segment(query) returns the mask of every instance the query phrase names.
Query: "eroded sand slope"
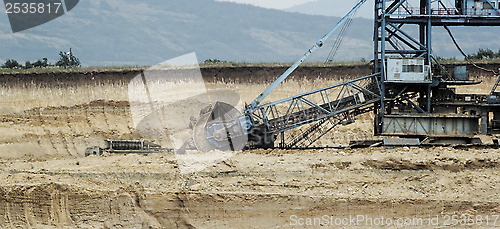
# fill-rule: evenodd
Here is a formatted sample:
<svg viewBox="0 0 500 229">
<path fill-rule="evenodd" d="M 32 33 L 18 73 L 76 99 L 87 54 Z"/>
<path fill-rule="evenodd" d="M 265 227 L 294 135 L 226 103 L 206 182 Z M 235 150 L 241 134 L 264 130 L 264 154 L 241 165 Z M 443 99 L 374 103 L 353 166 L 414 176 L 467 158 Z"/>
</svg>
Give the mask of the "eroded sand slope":
<svg viewBox="0 0 500 229">
<path fill-rule="evenodd" d="M 14 81 L 3 86 L 0 134 L 0 228 L 30 227 L 35 228 L 265 228 L 295 228 L 293 215 L 299 218 L 317 218 L 325 215 L 338 218 L 362 215 L 375 218 L 415 218 L 459 214 L 490 216 L 500 214 L 500 151 L 494 149 L 416 148 L 384 149 L 380 148 L 343 150 L 331 149 L 299 151 L 271 150 L 258 150 L 238 152 L 190 173 L 180 173 L 183 163 L 175 154 L 127 155 L 83 156 L 86 147 L 101 144 L 105 138 L 138 138 L 130 114 L 126 83 L 134 74 L 130 73 L 98 78 L 87 74 L 78 80 L 58 79 L 49 84 L 42 80 Z M 344 144 L 351 140 L 367 138 L 371 133 L 371 118 L 368 114 L 352 125 L 339 127 L 323 139 L 321 144 L 335 145 Z M 207 87 L 231 89 L 239 93 L 244 101 L 250 101 L 266 86 L 261 82 L 253 83 L 236 81 L 223 83 L 211 82 Z M 309 78 L 285 83 L 272 100 L 295 94 L 300 89 L 305 91 L 339 81 L 334 79 L 320 81 Z M 468 225 L 477 228 L 500 226 L 500 219 L 496 224 Z M 194 151 L 188 151 L 191 157 L 207 157 Z M 353 226 L 372 228 L 377 226 L 361 223 Z M 211 70 L 215 77 L 222 72 Z M 325 222 L 320 222 L 326 227 L 332 226 Z M 416 225 L 428 229 L 430 225 Z"/>
</svg>

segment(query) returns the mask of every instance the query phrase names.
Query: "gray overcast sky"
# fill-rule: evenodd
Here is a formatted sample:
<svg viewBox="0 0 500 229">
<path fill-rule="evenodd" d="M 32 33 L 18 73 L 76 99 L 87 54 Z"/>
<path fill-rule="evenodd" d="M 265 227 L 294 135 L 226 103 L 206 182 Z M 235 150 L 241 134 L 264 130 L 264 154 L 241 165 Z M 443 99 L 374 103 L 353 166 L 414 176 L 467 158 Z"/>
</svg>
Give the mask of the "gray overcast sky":
<svg viewBox="0 0 500 229">
<path fill-rule="evenodd" d="M 296 5 L 302 4 L 307 2 L 316 1 L 314 0 L 218 0 L 221 1 L 228 1 L 240 3 L 245 3 L 254 5 L 262 7 L 280 9 L 284 9 L 289 8 Z"/>
</svg>

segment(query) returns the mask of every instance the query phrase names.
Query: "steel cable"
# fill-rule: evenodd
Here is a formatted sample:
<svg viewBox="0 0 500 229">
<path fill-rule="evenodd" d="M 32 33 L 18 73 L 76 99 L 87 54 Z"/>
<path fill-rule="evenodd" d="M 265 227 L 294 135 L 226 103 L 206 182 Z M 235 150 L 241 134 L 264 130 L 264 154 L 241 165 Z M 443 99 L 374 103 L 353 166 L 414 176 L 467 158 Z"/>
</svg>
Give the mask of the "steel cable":
<svg viewBox="0 0 500 229">
<path fill-rule="evenodd" d="M 494 70 L 485 68 L 479 66 L 475 63 L 467 56 L 458 43 L 450 30 L 447 26 L 444 26 L 451 38 L 453 42 L 457 48 L 467 61 L 469 63 L 475 67 L 481 70 L 493 73 L 495 75 L 496 75 L 500 74 L 500 73 Z"/>
<path fill-rule="evenodd" d="M 326 63 L 330 61 L 333 61 L 334 56 L 336 55 L 339 49 L 341 44 L 342 44 L 343 40 L 347 33 L 349 29 L 354 17 L 356 13 L 353 13 L 348 19 L 348 20 L 343 26 L 329 54 L 325 62 Z"/>
</svg>

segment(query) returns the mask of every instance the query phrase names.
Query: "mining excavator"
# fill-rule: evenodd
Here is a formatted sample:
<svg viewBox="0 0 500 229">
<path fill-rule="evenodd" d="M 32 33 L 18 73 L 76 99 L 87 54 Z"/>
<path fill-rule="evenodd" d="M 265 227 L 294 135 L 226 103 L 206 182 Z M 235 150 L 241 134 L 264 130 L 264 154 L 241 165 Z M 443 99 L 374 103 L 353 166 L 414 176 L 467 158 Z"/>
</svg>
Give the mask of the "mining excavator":
<svg viewBox="0 0 500 229">
<path fill-rule="evenodd" d="M 500 2 L 487 0 L 397 0 L 375 0 L 374 13 L 374 43 L 373 74 L 269 103 L 261 104 L 268 95 L 289 76 L 314 52 L 324 46 L 328 38 L 340 29 L 339 36 L 345 35 L 345 31 L 356 12 L 367 0 L 360 0 L 329 32 L 320 39 L 302 56 L 253 101 L 245 106 L 241 112 L 229 104 L 220 101 L 214 102 L 209 108 L 203 109 L 193 127 L 193 138 L 195 147 L 200 151 L 221 150 L 238 150 L 246 148 L 308 148 L 337 126 L 351 124 L 361 115 L 370 112 L 374 114 L 374 135 L 383 137 L 382 145 L 400 146 L 439 145 L 447 146 L 462 145 L 483 145 L 498 146 L 499 142 L 496 136 L 500 131 L 500 93 L 496 91 L 500 80 L 500 76 L 489 94 L 456 94 L 456 87 L 464 87 L 481 83 L 480 81 L 470 80 L 468 67 L 474 67 L 490 72 L 492 76 L 499 76 L 498 70 L 492 70 L 479 66 L 468 59 L 450 30 L 450 27 L 463 26 L 500 26 Z M 450 70 L 441 64 L 432 51 L 432 31 L 434 27 L 443 27 L 448 33 L 455 46 L 470 63 L 465 66 L 456 66 Z M 368 146 L 380 144 L 369 141 Z"/>
<path fill-rule="evenodd" d="M 328 38 L 340 28 L 344 29 L 356 12 L 367 0 L 360 0 L 332 29 L 312 46 L 309 50 L 253 101 L 245 106 L 241 113 L 230 105 L 220 102 L 215 103 L 210 111 L 201 114 L 194 131 L 194 143 L 199 150 L 206 151 L 214 149 L 227 150 L 236 150 L 244 148 L 267 148 L 271 147 L 292 148 L 305 148 L 313 146 L 315 142 L 337 126 L 353 123 L 359 115 L 369 112 L 374 112 L 374 134 L 385 137 L 383 143 L 390 145 L 498 145 L 498 140 L 495 136 L 500 130 L 500 94 L 496 91 L 500 78 L 496 81 L 490 94 L 457 94 L 454 87 L 473 85 L 482 82 L 470 80 L 467 66 L 457 66 L 450 72 L 441 64 L 432 52 L 432 28 L 438 26 L 447 30 L 452 40 L 462 54 L 467 58 L 448 27 L 455 26 L 500 26 L 500 4 L 495 4 L 488 0 L 481 1 L 457 0 L 453 3 L 439 0 L 375 0 L 374 47 L 373 74 L 266 104 L 261 104 L 264 99 L 316 50 L 324 46 Z M 471 66 L 490 71 L 492 75 L 498 75 L 498 71 L 486 69 L 471 62 Z M 417 31 L 417 37 L 412 36 Z"/>
</svg>

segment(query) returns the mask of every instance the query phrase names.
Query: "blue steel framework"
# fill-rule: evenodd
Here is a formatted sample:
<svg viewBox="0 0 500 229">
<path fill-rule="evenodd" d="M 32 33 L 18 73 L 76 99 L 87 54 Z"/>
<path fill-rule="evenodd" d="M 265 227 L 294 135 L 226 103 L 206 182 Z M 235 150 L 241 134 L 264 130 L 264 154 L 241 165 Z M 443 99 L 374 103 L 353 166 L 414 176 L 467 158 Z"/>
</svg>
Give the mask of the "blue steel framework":
<svg viewBox="0 0 500 229">
<path fill-rule="evenodd" d="M 243 110 L 244 116 L 236 120 L 220 123 L 207 123 L 205 127 L 222 133 L 230 138 L 237 137 L 240 129 L 246 129 L 250 147 L 273 147 L 276 139 L 281 138 L 280 146 L 285 148 L 300 147 L 308 147 L 336 126 L 352 123 L 357 115 L 371 111 L 375 113 L 375 135 L 417 136 L 422 139 L 430 137 L 458 138 L 467 139 L 480 131 L 484 134 L 495 128 L 500 131 L 500 94 L 480 95 L 458 95 L 447 85 L 465 85 L 478 83 L 467 79 L 456 79 L 442 67 L 432 53 L 432 26 L 500 26 L 500 11 L 493 13 L 456 7 L 456 5 L 466 6 L 470 0 L 456 0 L 453 7 L 440 0 L 375 0 L 374 45 L 374 74 L 263 105 L 259 104 L 304 61 L 309 55 L 322 46 L 325 41 L 367 0 L 360 0 L 346 16 L 270 86 Z M 388 58 L 400 57 L 404 66 L 404 60 L 416 62 L 423 59 L 423 66 L 418 66 L 423 76 L 421 81 L 389 81 L 386 69 Z M 294 134 L 285 136 L 285 131 L 306 125 Z M 417 37 L 412 36 L 411 25 L 416 26 L 418 33 Z M 495 114 L 492 123 L 488 122 L 490 113 Z M 411 2 L 418 4 L 417 8 L 411 6 Z"/>
<path fill-rule="evenodd" d="M 378 80 L 380 74 L 377 73 L 357 79 L 299 95 L 278 101 L 262 105 L 259 104 L 302 63 L 309 56 L 315 51 L 323 46 L 327 39 L 345 23 L 367 0 L 359 0 L 355 6 L 324 36 L 313 45 L 309 50 L 253 101 L 244 108 L 245 121 L 238 122 L 248 124 L 250 145 L 260 147 L 273 146 L 277 136 L 281 136 L 281 147 L 308 147 L 337 125 L 351 123 L 355 116 L 372 110 L 372 104 L 380 100 L 380 90 Z M 293 136 L 285 137 L 284 132 L 308 124 L 313 124 L 308 128 Z M 232 127 L 227 125 L 226 129 Z"/>
<path fill-rule="evenodd" d="M 449 72 L 443 71 L 443 67 L 438 62 L 432 52 L 432 28 L 436 26 L 500 26 L 500 12 L 498 8 L 492 9 L 475 9 L 475 11 L 462 7 L 467 6 L 467 0 L 457 0 L 453 3 L 449 1 L 435 0 L 396 0 L 392 1 L 384 0 L 375 0 L 374 43 L 374 73 L 380 74 L 381 101 L 376 106 L 375 134 L 391 135 L 391 131 L 384 128 L 385 117 L 392 114 L 399 104 L 393 101 L 402 98 L 411 105 L 410 108 L 418 112 L 432 116 L 434 111 L 432 98 L 440 93 L 436 90 L 456 81 Z M 426 66 L 430 69 L 429 74 L 432 81 L 428 82 L 413 82 L 409 88 L 407 82 L 396 83 L 387 81 L 387 60 L 391 57 L 414 58 L 424 58 Z M 419 95 L 413 101 L 405 98 L 407 93 L 416 93 Z M 482 2 L 491 6 L 495 5 L 488 0 L 478 1 L 474 2 Z M 415 37 L 412 32 L 416 26 L 418 32 Z M 404 110 L 399 110 L 398 113 L 407 113 L 412 111 Z M 489 111 L 478 109 L 478 113 L 484 113 Z M 461 84 L 473 83 L 469 81 Z M 443 104 L 435 104 L 439 107 Z"/>
<path fill-rule="evenodd" d="M 264 134 L 269 137 L 267 144 L 273 144 L 276 135 L 282 134 L 281 139 L 281 147 L 287 148 L 296 147 L 308 147 L 337 125 L 346 124 L 353 122 L 356 116 L 373 110 L 373 104 L 380 101 L 380 90 L 378 81 L 379 73 L 367 76 L 328 87 L 309 92 L 278 101 L 258 106 L 254 112 L 250 116 L 255 127 L 261 127 L 260 135 Z M 284 137 L 284 132 L 310 123 L 315 123 L 305 130 L 299 130 L 299 133 L 292 136 Z M 257 145 L 267 145 L 262 142 L 257 141 Z"/>
</svg>

